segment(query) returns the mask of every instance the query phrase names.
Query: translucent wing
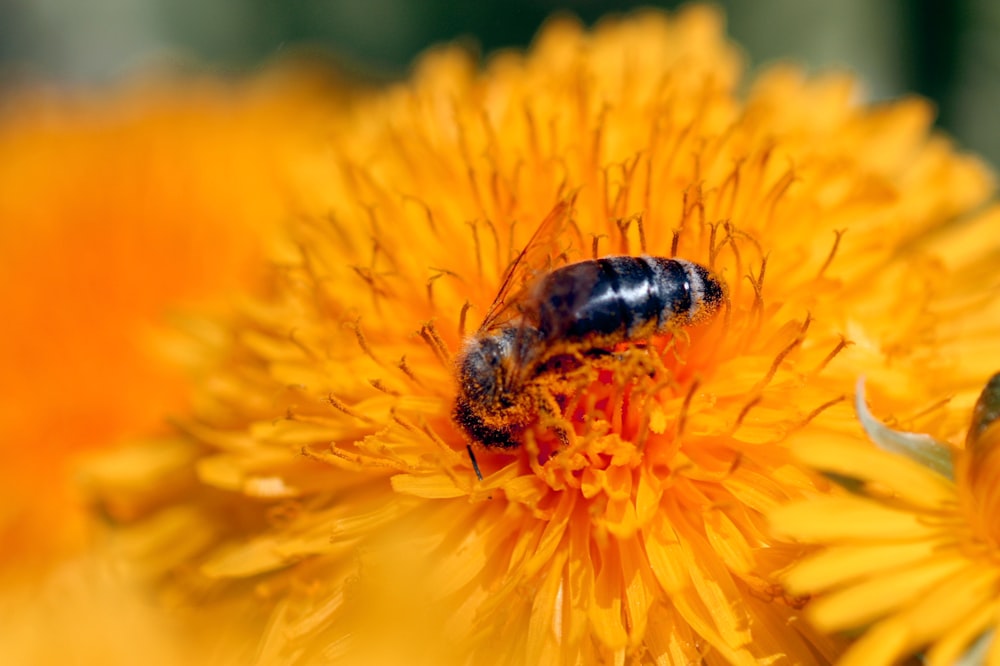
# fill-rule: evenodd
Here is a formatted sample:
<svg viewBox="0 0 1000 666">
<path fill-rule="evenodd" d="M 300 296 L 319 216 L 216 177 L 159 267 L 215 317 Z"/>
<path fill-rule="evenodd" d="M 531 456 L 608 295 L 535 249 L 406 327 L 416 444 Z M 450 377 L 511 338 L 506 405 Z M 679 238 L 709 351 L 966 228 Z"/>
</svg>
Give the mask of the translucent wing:
<svg viewBox="0 0 1000 666">
<path fill-rule="evenodd" d="M 516 305 L 520 300 L 517 296 L 510 298 L 511 292 L 520 293 L 526 289 L 528 283 L 532 277 L 549 271 L 555 259 L 554 252 L 557 247 L 557 238 L 569 219 L 575 199 L 575 193 L 556 204 L 552 210 L 542 221 L 528 242 L 504 273 L 500 288 L 479 329 L 480 332 L 494 328 L 514 318 L 519 314 Z"/>
</svg>

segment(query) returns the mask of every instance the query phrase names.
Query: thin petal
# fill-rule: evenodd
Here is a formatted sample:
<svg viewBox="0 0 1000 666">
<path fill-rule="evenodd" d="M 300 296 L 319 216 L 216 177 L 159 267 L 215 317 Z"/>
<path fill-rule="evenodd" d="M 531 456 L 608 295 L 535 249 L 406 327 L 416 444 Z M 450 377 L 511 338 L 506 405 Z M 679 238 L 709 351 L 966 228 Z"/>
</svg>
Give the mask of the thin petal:
<svg viewBox="0 0 1000 666">
<path fill-rule="evenodd" d="M 862 626 L 922 596 L 935 585 L 942 584 L 966 566 L 966 560 L 960 556 L 949 553 L 919 564 L 877 577 L 817 599 L 809 609 L 809 617 L 820 627 L 832 631 Z"/>
<path fill-rule="evenodd" d="M 936 470 L 932 470 L 908 457 L 890 454 L 846 434 L 838 435 L 831 434 L 813 438 L 801 438 L 791 446 L 796 457 L 812 467 L 851 478 L 877 482 L 892 489 L 895 493 L 914 506 L 937 510 L 956 503 L 955 485 Z"/>
<path fill-rule="evenodd" d="M 981 605 L 965 617 L 957 618 L 951 629 L 927 651 L 926 657 L 928 666 L 951 666 L 962 663 L 962 659 L 968 652 L 979 636 L 983 635 L 988 628 L 995 625 L 998 609 L 996 601 L 992 603 Z"/>
<path fill-rule="evenodd" d="M 923 521 L 919 515 L 906 511 L 889 508 L 875 501 L 858 497 L 818 497 L 807 501 L 794 503 L 776 510 L 769 515 L 773 530 L 781 534 L 792 535 L 803 541 L 823 543 L 832 543 L 854 539 L 904 540 L 933 539 L 939 530 Z M 828 516 L 832 519 L 816 520 L 816 516 Z"/>
<path fill-rule="evenodd" d="M 799 562 L 782 580 L 794 594 L 801 594 L 821 592 L 865 576 L 875 575 L 919 562 L 932 556 L 939 546 L 935 541 L 920 540 L 918 541 L 883 544 L 867 543 L 852 546 L 848 545 L 832 547 L 810 556 Z"/>
</svg>

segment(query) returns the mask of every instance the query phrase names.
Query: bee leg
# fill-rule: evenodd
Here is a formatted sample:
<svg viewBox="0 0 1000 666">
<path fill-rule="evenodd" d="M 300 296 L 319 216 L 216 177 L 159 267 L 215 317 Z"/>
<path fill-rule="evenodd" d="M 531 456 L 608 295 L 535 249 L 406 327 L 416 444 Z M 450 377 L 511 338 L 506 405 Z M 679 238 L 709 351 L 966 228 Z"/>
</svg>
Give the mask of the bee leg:
<svg viewBox="0 0 1000 666">
<path fill-rule="evenodd" d="M 569 433 L 568 428 L 564 425 L 566 421 L 563 415 L 561 407 L 556 397 L 546 390 L 537 400 L 539 413 L 542 417 L 543 423 L 552 429 L 555 433 L 560 443 L 562 449 L 569 445 Z M 552 453 L 555 455 L 556 451 Z"/>
<path fill-rule="evenodd" d="M 475 473 L 479 481 L 483 481 L 483 477 L 472 449 L 471 444 L 467 444 L 467 451 Z"/>
<path fill-rule="evenodd" d="M 609 370 L 615 373 L 622 373 L 630 377 L 638 375 L 645 375 L 651 378 L 656 375 L 661 365 L 656 362 L 655 355 L 651 354 L 648 347 L 630 347 L 617 351 L 611 351 L 603 349 L 597 350 L 588 350 L 585 354 L 593 367 L 600 370 Z"/>
</svg>

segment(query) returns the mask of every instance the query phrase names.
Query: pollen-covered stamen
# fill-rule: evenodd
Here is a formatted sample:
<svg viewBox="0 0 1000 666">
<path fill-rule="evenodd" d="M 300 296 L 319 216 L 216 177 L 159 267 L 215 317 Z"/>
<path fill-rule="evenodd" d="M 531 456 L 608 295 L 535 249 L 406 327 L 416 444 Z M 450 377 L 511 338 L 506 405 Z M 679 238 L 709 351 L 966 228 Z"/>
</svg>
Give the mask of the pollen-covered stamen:
<svg viewBox="0 0 1000 666">
<path fill-rule="evenodd" d="M 371 469 L 393 470 L 399 472 L 412 472 L 417 470 L 389 454 L 388 449 L 383 447 L 375 452 L 350 451 L 336 444 L 331 444 L 324 450 L 317 450 L 308 446 L 302 447 L 301 451 L 302 455 L 314 460 L 352 471 L 363 471 Z"/>
<path fill-rule="evenodd" d="M 354 332 L 356 340 L 360 348 L 364 353 L 368 357 L 377 364 L 384 367 L 384 364 L 374 352 L 361 328 L 360 322 L 360 318 L 353 321 L 347 322 L 343 324 Z"/>
<path fill-rule="evenodd" d="M 388 387 L 381 378 L 369 378 L 368 381 L 372 387 L 381 392 L 393 397 L 399 397 L 402 395 L 401 391 Z"/>
<path fill-rule="evenodd" d="M 464 456 L 449 445 L 430 425 L 423 421 L 419 425 L 418 429 L 434 446 L 442 457 L 448 463 L 444 464 L 431 464 L 427 466 L 428 470 L 440 469 L 454 479 L 458 480 L 458 476 L 451 469 L 464 460 Z M 401 424 L 406 422 L 398 414 L 394 414 L 394 420 Z M 407 429 L 412 431 L 412 424 L 406 424 Z"/>
<path fill-rule="evenodd" d="M 419 336 L 431 349 L 442 364 L 446 367 L 451 367 L 451 354 L 446 344 L 437 332 L 432 320 L 423 325 L 419 331 Z"/>
<path fill-rule="evenodd" d="M 339 399 L 330 392 L 326 397 L 326 402 L 336 409 L 351 417 L 362 421 L 369 424 L 375 423 L 375 420 L 355 410 Z"/>
<path fill-rule="evenodd" d="M 400 359 L 396 366 L 406 377 L 416 385 L 422 388 L 426 385 L 419 379 L 410 366 L 405 355 L 403 355 Z"/>
</svg>

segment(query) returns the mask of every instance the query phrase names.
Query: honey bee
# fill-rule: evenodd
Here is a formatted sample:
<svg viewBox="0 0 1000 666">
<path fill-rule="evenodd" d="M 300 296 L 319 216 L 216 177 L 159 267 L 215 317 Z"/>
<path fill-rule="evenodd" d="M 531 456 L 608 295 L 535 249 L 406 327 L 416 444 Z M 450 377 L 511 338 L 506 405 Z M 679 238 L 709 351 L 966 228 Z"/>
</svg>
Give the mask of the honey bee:
<svg viewBox="0 0 1000 666">
<path fill-rule="evenodd" d="M 708 319 L 717 312 L 727 296 L 724 283 L 706 267 L 686 260 L 651 256 L 611 256 L 574 263 L 546 272 L 508 300 L 507 293 L 515 283 L 514 274 L 528 265 L 535 248 L 569 212 L 565 202 L 556 207 L 508 271 L 500 291 L 478 331 L 466 343 L 457 363 L 458 391 L 452 418 L 473 442 L 490 449 L 511 449 L 520 445 L 520 435 L 538 412 L 537 387 L 544 376 L 561 370 L 552 360 L 572 348 L 581 359 L 610 354 L 617 344 L 639 341 Z M 467 448 L 478 478 L 482 478 L 470 444 Z"/>
</svg>

